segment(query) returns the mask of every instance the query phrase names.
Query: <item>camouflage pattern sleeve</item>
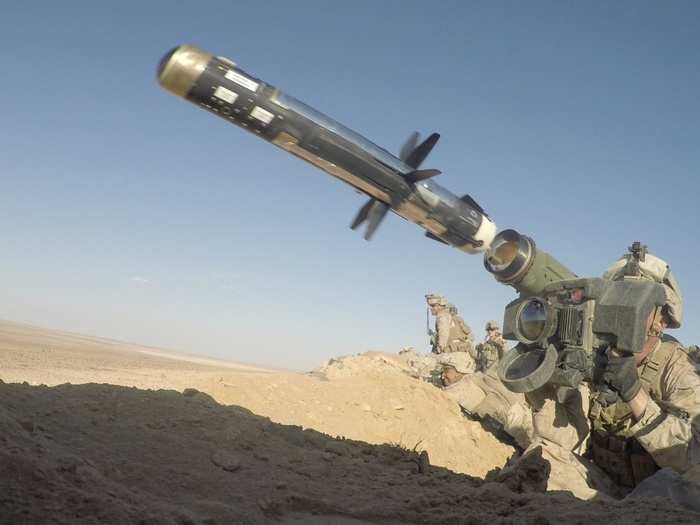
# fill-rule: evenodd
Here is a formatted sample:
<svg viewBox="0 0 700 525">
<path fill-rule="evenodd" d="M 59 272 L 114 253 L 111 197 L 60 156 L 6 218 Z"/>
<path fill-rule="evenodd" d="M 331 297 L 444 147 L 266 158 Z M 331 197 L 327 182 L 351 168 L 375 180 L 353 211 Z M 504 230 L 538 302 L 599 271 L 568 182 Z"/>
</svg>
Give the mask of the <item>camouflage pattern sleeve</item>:
<svg viewBox="0 0 700 525">
<path fill-rule="evenodd" d="M 692 466 L 700 463 L 700 377 L 698 365 L 686 349 L 679 349 L 669 362 L 660 379 L 662 396 L 661 400 L 650 400 L 643 416 L 631 429 L 635 437 L 652 456 L 659 467 L 669 467 L 681 472 Z"/>
<path fill-rule="evenodd" d="M 474 335 L 470 328 L 469 330 L 466 334 L 466 340 L 472 343 L 472 347 L 473 345 L 474 339 Z M 467 325 L 466 325 L 467 327 L 469 326 Z"/>
<path fill-rule="evenodd" d="M 555 387 L 547 383 L 543 387 L 525 394 L 525 398 L 532 413 L 532 421 L 535 440 L 545 444 L 553 444 L 566 450 L 579 452 L 590 431 L 587 415 L 589 407 L 588 402 L 588 391 L 584 384 L 577 390 L 571 390 L 563 404 L 557 401 Z"/>
<path fill-rule="evenodd" d="M 504 339 L 501 335 L 498 335 L 494 340 L 494 344 L 495 344 L 498 351 L 498 360 L 502 359 L 505 353 L 506 349 L 506 343 Z"/>
<path fill-rule="evenodd" d="M 445 312 L 440 312 L 436 318 L 436 343 L 439 353 L 444 352 L 448 345 L 450 332 L 450 315 Z"/>
<path fill-rule="evenodd" d="M 483 343 L 479 343 L 476 345 L 471 345 L 468 351 L 469 354 L 475 362 L 478 362 L 480 358 L 480 355 L 483 350 Z"/>
</svg>

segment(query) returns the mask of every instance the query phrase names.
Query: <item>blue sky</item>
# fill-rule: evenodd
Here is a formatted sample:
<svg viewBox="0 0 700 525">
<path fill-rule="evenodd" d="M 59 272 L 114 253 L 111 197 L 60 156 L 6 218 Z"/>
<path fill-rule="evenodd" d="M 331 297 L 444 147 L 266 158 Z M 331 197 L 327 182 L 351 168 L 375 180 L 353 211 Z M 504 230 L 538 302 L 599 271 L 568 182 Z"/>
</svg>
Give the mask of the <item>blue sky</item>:
<svg viewBox="0 0 700 525">
<path fill-rule="evenodd" d="M 700 163 L 700 5 L 695 2 L 438 2 L 434 7 L 422 2 L 214 2 L 173 6 L 171 2 L 76 2 L 20 2 L 4 6 L 0 24 L 4 81 L 0 90 L 0 195 L 2 256 L 0 260 L 0 318 L 26 322 L 236 360 L 299 369 L 311 368 L 328 357 L 372 349 L 395 351 L 408 344 L 426 350 L 424 293 L 445 293 L 480 334 L 487 318 L 499 318 L 514 294 L 484 271 L 481 256 L 470 256 L 424 238 L 421 229 L 391 214 L 370 243 L 347 227 L 365 200 L 339 181 L 158 88 L 154 71 L 161 56 L 175 44 L 190 43 L 235 60 L 241 67 L 395 152 L 413 130 L 443 135 L 424 167 L 441 169 L 440 184 L 457 194 L 471 193 L 502 229 L 515 227 L 580 275 L 598 275 L 637 239 L 671 264 L 685 296 L 685 325 L 673 333 L 687 343 L 700 343 L 697 315 L 700 308 L 698 178 Z"/>
</svg>

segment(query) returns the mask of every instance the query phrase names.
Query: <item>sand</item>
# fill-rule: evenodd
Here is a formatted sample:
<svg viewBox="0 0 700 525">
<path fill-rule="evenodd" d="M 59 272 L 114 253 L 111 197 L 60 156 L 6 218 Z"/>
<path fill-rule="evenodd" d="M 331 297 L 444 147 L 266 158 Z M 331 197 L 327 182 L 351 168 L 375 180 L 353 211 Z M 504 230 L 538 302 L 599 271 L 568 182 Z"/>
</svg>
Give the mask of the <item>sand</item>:
<svg viewBox="0 0 700 525">
<path fill-rule="evenodd" d="M 538 483 L 498 483 L 483 481 L 488 472 L 504 465 L 514 450 L 475 423 L 464 418 L 456 405 L 433 386 L 409 377 L 391 355 L 371 354 L 352 357 L 308 375 L 170 353 L 151 348 L 2 322 L 0 326 L 0 491 L 0 523 L 435 523 L 589 523 L 596 518 L 611 523 L 700 523 L 700 514 L 678 509 L 664 499 L 582 502 L 567 493 L 539 493 Z"/>
</svg>

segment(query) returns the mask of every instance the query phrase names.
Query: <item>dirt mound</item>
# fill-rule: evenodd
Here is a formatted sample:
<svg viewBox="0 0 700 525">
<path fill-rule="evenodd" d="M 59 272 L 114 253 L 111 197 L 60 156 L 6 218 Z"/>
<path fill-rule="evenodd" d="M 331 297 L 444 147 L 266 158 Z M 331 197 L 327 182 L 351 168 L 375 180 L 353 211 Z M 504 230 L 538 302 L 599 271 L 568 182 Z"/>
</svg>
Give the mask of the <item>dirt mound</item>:
<svg viewBox="0 0 700 525">
<path fill-rule="evenodd" d="M 515 451 L 512 447 L 501 442 L 483 428 L 480 423 L 467 420 L 458 405 L 433 385 L 410 377 L 394 355 L 370 353 L 337 360 L 332 366 L 326 367 L 323 376 L 294 374 L 255 375 L 223 374 L 214 381 L 195 382 L 193 386 L 208 393 L 221 403 L 244 406 L 256 413 L 269 417 L 276 422 L 312 428 L 333 436 L 341 436 L 376 444 L 391 443 L 409 449 L 428 452 L 433 463 L 461 473 L 482 477 L 493 468 L 502 466 Z"/>
<path fill-rule="evenodd" d="M 330 438 L 318 432 L 274 423 L 239 407 L 222 407 L 207 395 L 189 389 L 186 396 L 173 391 L 149 391 L 106 385 L 43 387 L 0 383 L 0 523 L 138 523 L 142 524 L 291 523 L 548 523 L 552 522 L 587 523 L 597 518 L 610 523 L 698 523 L 700 514 L 677 510 L 664 500 L 638 501 L 634 503 L 582 502 L 564 493 L 518 494 L 502 485 L 485 482 L 434 466 L 419 474 L 417 455 L 397 447 Z"/>
<path fill-rule="evenodd" d="M 193 387 L 212 395 L 218 402 L 245 407 L 276 422 L 312 428 L 333 436 L 342 436 L 375 444 L 391 443 L 429 453 L 433 463 L 461 473 L 483 476 L 491 469 L 502 466 L 513 452 L 512 448 L 498 441 L 477 423 L 465 420 L 456 404 L 443 395 L 439 389 L 410 377 L 411 361 L 404 355 L 373 352 L 333 360 L 311 375 L 240 367 L 231 368 L 231 363 L 202 362 L 201 357 L 192 362 L 179 355 L 177 359 L 131 344 L 0 322 L 0 354 L 2 358 L 0 380 L 52 385 L 67 383 L 105 383 L 149 389 L 172 389 L 180 391 Z"/>
<path fill-rule="evenodd" d="M 0 379 L 28 384 L 0 384 L 0 523 L 180 523 L 296 523 L 355 525 L 367 523 L 587 523 L 597 519 L 612 523 L 698 523 L 700 516 L 661 499 L 582 502 L 565 493 L 538 493 L 546 485 L 547 466 L 536 456 L 514 468 L 499 469 L 512 451 L 476 423 L 465 419 L 457 406 L 435 387 L 410 376 L 427 360 L 412 354 L 369 353 L 333 360 L 311 374 L 296 374 L 171 356 L 112 341 L 0 323 Z M 112 384 L 46 387 L 67 382 Z M 487 482 L 457 472 L 483 477 L 488 471 Z"/>
</svg>

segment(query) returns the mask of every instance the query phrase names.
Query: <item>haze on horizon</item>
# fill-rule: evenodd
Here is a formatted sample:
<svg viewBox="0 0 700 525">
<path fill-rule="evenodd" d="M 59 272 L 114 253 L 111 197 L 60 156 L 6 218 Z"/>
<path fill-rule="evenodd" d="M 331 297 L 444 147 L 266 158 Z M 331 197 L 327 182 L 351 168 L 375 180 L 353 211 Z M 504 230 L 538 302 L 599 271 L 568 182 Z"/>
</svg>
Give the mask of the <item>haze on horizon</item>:
<svg viewBox="0 0 700 525">
<path fill-rule="evenodd" d="M 424 293 L 445 293 L 479 335 L 487 319 L 499 319 L 514 294 L 484 271 L 481 259 L 426 239 L 420 229 L 390 213 L 370 244 L 347 227 L 365 198 L 315 168 L 159 89 L 154 72 L 161 55 L 177 44 L 190 43 L 237 61 L 244 69 L 323 112 L 396 154 L 412 130 L 443 135 L 423 167 L 441 169 L 440 183 L 457 194 L 470 193 L 502 229 L 515 227 L 580 275 L 599 275 L 637 239 L 670 264 L 680 283 L 685 301 L 684 328 L 670 332 L 686 344 L 699 343 L 700 280 L 696 271 L 700 153 L 700 6 L 697 2 L 557 4 L 543 1 L 525 4 L 447 1 L 428 8 L 424 3 L 390 1 L 332 5 L 316 0 L 300 3 L 213 2 L 204 10 L 162 2 L 105 4 L 33 2 L 6 6 L 0 24 L 6 78 L 0 99 L 2 152 L 0 156 L 1 209 L 0 318 L 236 361 L 294 369 L 312 368 L 328 357 L 374 349 L 394 351 L 409 345 L 427 351 Z"/>
</svg>

